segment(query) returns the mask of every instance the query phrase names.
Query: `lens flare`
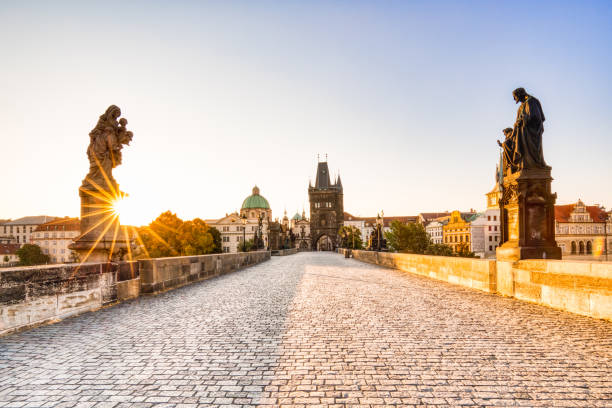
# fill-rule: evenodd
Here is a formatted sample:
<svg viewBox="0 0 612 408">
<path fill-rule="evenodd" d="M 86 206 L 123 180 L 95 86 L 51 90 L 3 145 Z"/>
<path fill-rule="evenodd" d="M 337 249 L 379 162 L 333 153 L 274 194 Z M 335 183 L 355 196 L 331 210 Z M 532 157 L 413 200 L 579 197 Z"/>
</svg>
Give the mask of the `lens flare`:
<svg viewBox="0 0 612 408">
<path fill-rule="evenodd" d="M 604 252 L 604 245 L 605 245 L 603 237 L 598 237 L 594 240 L 593 249 L 593 256 L 596 258 L 600 257 Z"/>
</svg>

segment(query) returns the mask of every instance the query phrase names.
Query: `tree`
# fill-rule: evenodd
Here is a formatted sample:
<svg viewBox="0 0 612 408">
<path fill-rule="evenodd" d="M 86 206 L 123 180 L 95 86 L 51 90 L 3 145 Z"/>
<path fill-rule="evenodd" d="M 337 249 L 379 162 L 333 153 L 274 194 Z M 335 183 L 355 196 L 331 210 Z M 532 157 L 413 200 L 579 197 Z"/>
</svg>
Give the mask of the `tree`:
<svg viewBox="0 0 612 408">
<path fill-rule="evenodd" d="M 351 226 L 341 226 L 338 233 L 341 239 L 341 248 L 359 249 L 363 249 L 363 242 L 361 236 L 361 232 L 358 228 Z"/>
<path fill-rule="evenodd" d="M 430 238 L 422 224 L 412 223 L 405 224 L 398 221 L 393 221 L 391 225 L 391 231 L 386 232 L 385 236 L 388 245 L 393 251 L 420 254 L 424 254 L 430 244 Z"/>
<path fill-rule="evenodd" d="M 457 246 L 456 256 L 463 257 L 475 258 L 476 256 L 474 252 L 470 251 L 469 246 L 469 244 L 465 242 L 462 243 Z"/>
<path fill-rule="evenodd" d="M 215 249 L 215 240 L 208 225 L 202 220 L 198 218 L 191 221 L 183 221 L 170 211 L 166 211 L 159 216 L 151 223 L 147 226 L 138 228 L 138 233 L 147 253 L 151 258 L 198 255 L 212 253 Z"/>
<path fill-rule="evenodd" d="M 38 265 L 45 264 L 50 262 L 50 257 L 42 252 L 41 248 L 37 245 L 29 244 L 25 244 L 15 252 L 19 259 L 19 265 L 24 266 Z"/>
<path fill-rule="evenodd" d="M 254 245 L 254 243 L 253 239 L 250 239 L 242 243 L 238 246 L 238 251 L 241 252 L 248 252 L 252 250 Z"/>
<path fill-rule="evenodd" d="M 455 256 L 455 255 L 451 246 L 445 244 L 439 243 L 441 244 L 435 244 L 431 243 L 425 252 L 425 254 L 431 255 L 444 256 Z"/>
<path fill-rule="evenodd" d="M 213 239 L 213 249 L 212 253 L 222 253 L 222 240 L 221 235 L 219 230 L 218 230 L 214 227 L 210 227 L 208 232 L 212 235 Z"/>
<path fill-rule="evenodd" d="M 8 263 L 10 260 L 9 256 L 7 255 L 5 255 L 3 259 L 4 261 L 4 263 Z"/>
</svg>

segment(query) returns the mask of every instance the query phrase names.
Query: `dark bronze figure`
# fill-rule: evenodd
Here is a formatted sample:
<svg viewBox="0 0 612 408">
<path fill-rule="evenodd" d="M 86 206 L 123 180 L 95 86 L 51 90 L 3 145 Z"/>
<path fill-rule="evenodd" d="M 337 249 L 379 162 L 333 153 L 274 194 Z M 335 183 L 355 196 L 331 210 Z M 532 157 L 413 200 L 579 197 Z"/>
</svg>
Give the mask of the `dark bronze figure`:
<svg viewBox="0 0 612 408">
<path fill-rule="evenodd" d="M 513 97 L 516 102 L 521 104 L 518 109 L 516 121 L 514 125 L 513 132 L 511 137 L 515 143 L 513 157 L 511 162 L 516 165 L 518 169 L 543 169 L 548 167 L 544 161 L 542 143 L 542 136 L 544 129 L 543 124 L 545 117 L 539 100 L 527 93 L 524 88 L 518 88 L 513 91 Z"/>
<path fill-rule="evenodd" d="M 514 152 L 516 143 L 513 134 L 513 128 L 505 128 L 503 131 L 505 138 L 504 142 L 497 141 L 498 145 L 503 148 L 503 160 L 502 167 L 503 173 L 505 176 L 508 172 L 512 173 L 517 171 L 517 165 L 514 161 Z"/>
</svg>

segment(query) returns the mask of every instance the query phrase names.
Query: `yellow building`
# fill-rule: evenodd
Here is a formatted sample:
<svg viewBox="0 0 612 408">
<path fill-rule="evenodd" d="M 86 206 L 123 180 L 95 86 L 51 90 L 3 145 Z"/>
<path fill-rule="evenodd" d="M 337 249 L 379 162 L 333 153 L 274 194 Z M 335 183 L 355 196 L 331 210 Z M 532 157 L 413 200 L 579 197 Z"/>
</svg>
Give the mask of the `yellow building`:
<svg viewBox="0 0 612 408">
<path fill-rule="evenodd" d="M 470 228 L 470 224 L 473 218 L 477 218 L 478 214 L 473 212 L 467 213 L 462 213 L 458 211 L 453 211 L 450 216 L 449 222 L 443 226 L 443 231 L 444 243 L 452 247 L 455 252 L 457 252 L 460 246 L 467 245 L 467 249 L 472 250 L 470 235 L 471 235 Z"/>
</svg>

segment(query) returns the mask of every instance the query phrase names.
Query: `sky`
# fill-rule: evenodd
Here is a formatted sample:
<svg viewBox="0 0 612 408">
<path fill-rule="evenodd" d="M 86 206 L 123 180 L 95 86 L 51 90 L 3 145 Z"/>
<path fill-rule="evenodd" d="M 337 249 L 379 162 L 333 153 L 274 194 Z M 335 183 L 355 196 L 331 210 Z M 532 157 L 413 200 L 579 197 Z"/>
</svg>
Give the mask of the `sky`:
<svg viewBox="0 0 612 408">
<path fill-rule="evenodd" d="M 256 184 L 271 204 L 274 218 L 308 209 L 307 183 L 315 176 L 317 156 L 327 157 L 331 172 L 342 176 L 345 210 L 355 215 L 415 215 L 420 212 L 485 209 L 485 194 L 493 188 L 502 129 L 513 125 L 517 108 L 510 92 L 521 85 L 541 101 L 545 113 L 544 158 L 551 167 L 558 205 L 582 201 L 612 207 L 612 80 L 612 3 L 608 1 L 478 2 L 331 1 L 115 2 L 0 2 L 0 167 L 3 171 L 0 219 L 32 215 L 79 216 L 78 188 L 89 167 L 86 152 L 90 131 L 109 104 L 119 105 L 135 138 L 123 151 L 123 163 L 113 173 L 134 208 L 125 223 L 144 225 L 168 209 L 184 219 L 220 217 L 238 209 Z"/>
</svg>

